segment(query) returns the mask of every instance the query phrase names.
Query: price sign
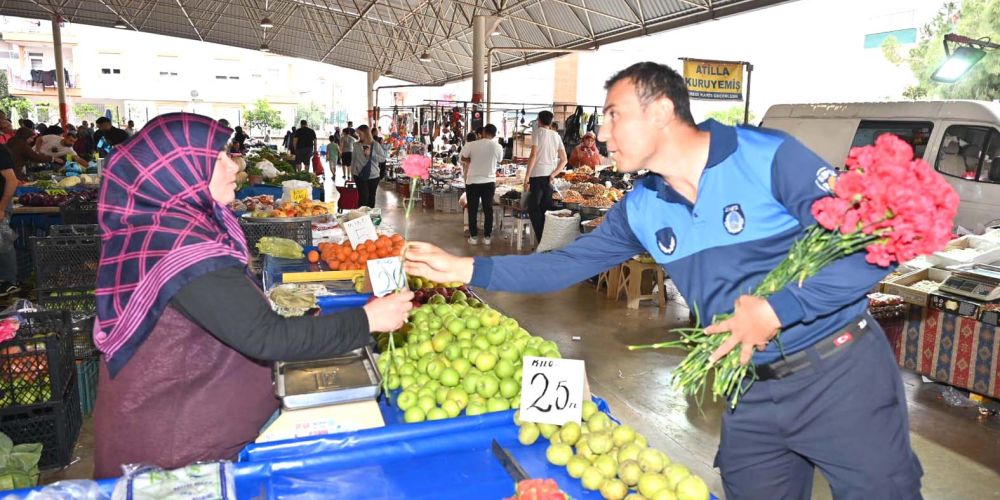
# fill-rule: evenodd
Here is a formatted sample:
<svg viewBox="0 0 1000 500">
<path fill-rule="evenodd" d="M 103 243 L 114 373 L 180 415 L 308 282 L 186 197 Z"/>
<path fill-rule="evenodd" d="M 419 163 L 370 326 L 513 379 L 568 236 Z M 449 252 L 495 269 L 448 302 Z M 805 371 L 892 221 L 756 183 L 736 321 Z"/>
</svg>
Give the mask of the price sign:
<svg viewBox="0 0 1000 500">
<path fill-rule="evenodd" d="M 586 381 L 584 361 L 576 360 L 535 357 L 524 357 L 523 364 L 520 412 L 519 418 L 523 421 L 561 425 L 571 421 L 580 423 Z"/>
<path fill-rule="evenodd" d="M 353 248 L 356 249 L 360 244 L 370 240 L 376 240 L 378 237 L 375 227 L 370 217 L 364 216 L 356 219 L 344 222 L 343 227 Z"/>
<path fill-rule="evenodd" d="M 400 258 L 396 257 L 390 257 L 386 258 L 369 260 L 367 262 L 366 289 L 370 286 L 372 293 L 377 297 L 382 297 L 390 294 L 401 288 L 406 287 L 406 278 L 402 268 L 402 262 Z"/>
<path fill-rule="evenodd" d="M 290 198 L 292 202 L 297 203 L 303 202 L 311 199 L 311 193 L 306 189 L 295 189 L 289 191 Z"/>
</svg>

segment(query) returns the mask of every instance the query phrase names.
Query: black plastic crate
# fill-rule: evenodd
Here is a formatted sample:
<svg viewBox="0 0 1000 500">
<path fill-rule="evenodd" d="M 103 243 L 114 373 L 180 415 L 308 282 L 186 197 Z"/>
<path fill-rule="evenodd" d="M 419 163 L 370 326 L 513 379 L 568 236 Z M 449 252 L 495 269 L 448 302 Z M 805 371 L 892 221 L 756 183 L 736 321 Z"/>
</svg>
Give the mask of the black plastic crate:
<svg viewBox="0 0 1000 500">
<path fill-rule="evenodd" d="M 99 352 L 93 342 L 93 328 L 95 320 L 94 316 L 78 318 L 74 314 L 72 329 L 74 357 L 76 360 L 87 359 L 99 356 Z"/>
<path fill-rule="evenodd" d="M 99 226 L 96 224 L 62 224 L 50 226 L 49 231 L 49 236 L 76 236 L 80 235 L 93 236 L 99 235 Z"/>
<path fill-rule="evenodd" d="M 98 222 L 98 210 L 96 201 L 82 201 L 73 199 L 65 203 L 60 206 L 60 213 L 63 224 L 92 224 L 96 225 Z"/>
<path fill-rule="evenodd" d="M 263 237 L 268 236 L 289 239 L 295 241 L 304 247 L 312 246 L 312 225 L 310 221 L 273 222 L 269 221 L 252 221 L 240 217 L 240 225 L 243 230 L 247 244 L 252 255 L 256 257 L 259 253 L 256 247 L 257 242 Z"/>
<path fill-rule="evenodd" d="M 33 259 L 36 271 L 36 287 L 40 292 L 44 290 L 55 290 L 94 289 L 96 285 L 97 268 L 100 256 L 100 238 L 94 234 L 90 235 L 55 236 L 32 238 L 31 244 Z"/>
<path fill-rule="evenodd" d="M 29 406 L 0 409 L 0 430 L 11 438 L 15 444 L 32 443 L 40 443 L 44 446 L 38 468 L 45 469 L 64 467 L 72 461 L 73 453 L 82 423 L 82 414 L 80 396 L 74 376 L 61 395 L 60 401 Z"/>
<path fill-rule="evenodd" d="M 26 313 L 20 315 L 20 326 L 14 338 L 0 344 L 0 408 L 5 409 L 21 406 L 28 406 L 58 401 L 62 396 L 74 372 L 74 355 L 70 313 L 66 311 Z"/>
<path fill-rule="evenodd" d="M 66 310 L 77 314 L 92 315 L 96 313 L 96 295 L 94 294 L 93 285 L 88 289 L 84 290 L 49 290 L 37 289 L 37 304 L 40 309 L 50 311 Z"/>
</svg>

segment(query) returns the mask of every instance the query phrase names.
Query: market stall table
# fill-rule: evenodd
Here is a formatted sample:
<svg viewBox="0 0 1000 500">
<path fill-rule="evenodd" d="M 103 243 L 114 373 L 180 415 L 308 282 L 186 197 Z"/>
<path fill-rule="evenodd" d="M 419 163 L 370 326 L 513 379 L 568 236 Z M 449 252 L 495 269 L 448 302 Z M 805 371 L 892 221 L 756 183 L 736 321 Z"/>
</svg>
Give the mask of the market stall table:
<svg viewBox="0 0 1000 500">
<path fill-rule="evenodd" d="M 932 308 L 910 305 L 909 313 L 900 327 L 885 329 L 900 366 L 940 382 L 994 398 L 1000 398 L 1000 341 L 997 337 L 999 328 L 994 325 L 978 321 L 972 317 L 962 316 Z"/>
</svg>

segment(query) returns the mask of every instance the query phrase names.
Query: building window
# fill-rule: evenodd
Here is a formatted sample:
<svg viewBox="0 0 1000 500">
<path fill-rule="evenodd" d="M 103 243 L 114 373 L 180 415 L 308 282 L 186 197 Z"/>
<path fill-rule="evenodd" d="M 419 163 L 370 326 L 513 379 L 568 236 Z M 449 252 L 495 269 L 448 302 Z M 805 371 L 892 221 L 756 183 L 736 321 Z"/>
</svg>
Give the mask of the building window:
<svg viewBox="0 0 1000 500">
<path fill-rule="evenodd" d="M 165 77 L 174 77 L 178 76 L 178 72 L 166 71 L 160 71 L 158 76 Z"/>
<path fill-rule="evenodd" d="M 121 70 L 118 68 L 102 68 L 101 70 L 102 74 L 107 75 L 114 74 L 116 75 L 121 74 Z"/>
</svg>

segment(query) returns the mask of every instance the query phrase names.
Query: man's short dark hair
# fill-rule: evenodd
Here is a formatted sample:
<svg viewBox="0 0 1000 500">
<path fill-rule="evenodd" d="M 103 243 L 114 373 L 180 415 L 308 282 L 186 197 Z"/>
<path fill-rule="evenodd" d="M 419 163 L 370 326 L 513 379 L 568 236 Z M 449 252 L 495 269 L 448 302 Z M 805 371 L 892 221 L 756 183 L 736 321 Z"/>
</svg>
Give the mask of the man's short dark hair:
<svg viewBox="0 0 1000 500">
<path fill-rule="evenodd" d="M 477 140 L 477 135 L 473 132 L 471 132 L 467 134 L 466 138 L 466 142 L 473 142 Z"/>
<path fill-rule="evenodd" d="M 644 108 L 658 98 L 666 97 L 673 103 L 675 115 L 688 124 L 695 125 L 694 119 L 691 113 L 689 94 L 683 77 L 671 68 L 665 65 L 652 62 L 640 62 L 620 71 L 609 79 L 605 85 L 605 89 L 609 89 L 621 80 L 630 80 L 635 86 L 637 95 Z"/>
<path fill-rule="evenodd" d="M 229 128 L 230 124 L 228 120 L 224 118 L 218 120 L 218 123 L 224 127 Z M 133 121 L 129 120 L 129 124 L 131 125 Z"/>
<path fill-rule="evenodd" d="M 367 125 L 363 124 L 356 128 L 357 133 L 358 132 L 368 132 L 370 129 L 371 128 Z"/>
<path fill-rule="evenodd" d="M 334 135 L 330 135 L 329 137 L 329 141 L 332 142 L 336 141 L 335 140 L 335 136 Z"/>
<path fill-rule="evenodd" d="M 308 123 L 306 119 L 305 121 L 304 119 L 300 121 L 300 126 L 305 127 L 309 124 Z"/>
<path fill-rule="evenodd" d="M 483 129 L 483 133 L 486 137 L 490 137 L 491 138 L 495 137 L 497 133 L 497 129 L 495 125 L 493 124 L 487 124 Z"/>
<path fill-rule="evenodd" d="M 94 122 L 98 125 L 102 125 L 106 123 L 110 123 L 112 121 L 106 117 L 100 117 Z"/>
<path fill-rule="evenodd" d="M 554 118 L 554 114 L 550 111 L 544 110 L 539 113 L 537 118 L 539 123 L 543 126 L 547 127 L 551 126 L 551 124 Z"/>
</svg>

